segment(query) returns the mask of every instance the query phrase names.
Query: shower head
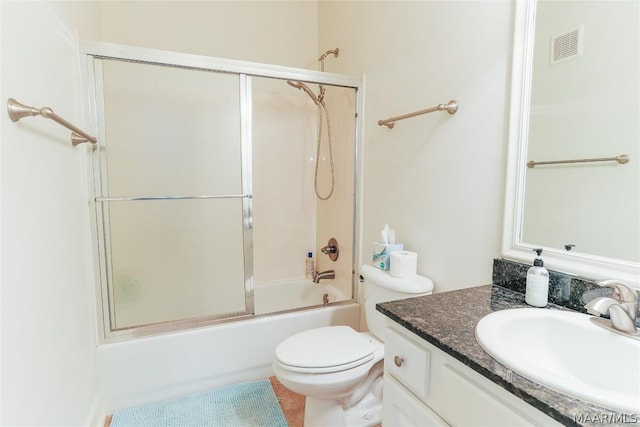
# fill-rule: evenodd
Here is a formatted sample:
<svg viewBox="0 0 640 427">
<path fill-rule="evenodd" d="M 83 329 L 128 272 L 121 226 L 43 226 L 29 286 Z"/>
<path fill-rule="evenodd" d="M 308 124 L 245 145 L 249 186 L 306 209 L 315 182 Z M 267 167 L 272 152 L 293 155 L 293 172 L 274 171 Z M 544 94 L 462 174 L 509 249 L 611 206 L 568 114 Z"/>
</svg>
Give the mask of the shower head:
<svg viewBox="0 0 640 427">
<path fill-rule="evenodd" d="M 313 101 L 316 105 L 320 106 L 321 105 L 321 101 L 316 96 L 305 84 L 299 81 L 297 81 L 287 80 L 287 84 L 288 84 L 293 87 L 304 91 Z"/>
</svg>

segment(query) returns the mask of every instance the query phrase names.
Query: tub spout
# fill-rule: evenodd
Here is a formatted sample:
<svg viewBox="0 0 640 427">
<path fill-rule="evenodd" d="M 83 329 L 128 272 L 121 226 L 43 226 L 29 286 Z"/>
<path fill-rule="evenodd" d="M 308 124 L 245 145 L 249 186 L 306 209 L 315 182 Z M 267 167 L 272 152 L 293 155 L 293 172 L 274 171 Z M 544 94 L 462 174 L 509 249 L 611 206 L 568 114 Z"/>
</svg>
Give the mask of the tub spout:
<svg viewBox="0 0 640 427">
<path fill-rule="evenodd" d="M 315 273 L 313 279 L 313 283 L 320 283 L 320 280 L 325 279 L 334 279 L 335 277 L 335 271 L 333 270 L 325 270 L 327 271 L 317 272 Z"/>
</svg>

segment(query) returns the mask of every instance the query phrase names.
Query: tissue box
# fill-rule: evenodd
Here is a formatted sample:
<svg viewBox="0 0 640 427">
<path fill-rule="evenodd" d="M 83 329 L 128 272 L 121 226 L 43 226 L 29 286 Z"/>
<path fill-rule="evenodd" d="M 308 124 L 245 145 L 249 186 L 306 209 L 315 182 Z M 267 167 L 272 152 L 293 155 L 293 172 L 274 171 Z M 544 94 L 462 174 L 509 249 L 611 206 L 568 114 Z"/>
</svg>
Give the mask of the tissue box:
<svg viewBox="0 0 640 427">
<path fill-rule="evenodd" d="M 387 244 L 383 243 L 375 242 L 373 248 L 372 265 L 382 270 L 388 271 L 390 262 L 390 253 L 396 251 L 403 251 L 403 244 Z"/>
</svg>

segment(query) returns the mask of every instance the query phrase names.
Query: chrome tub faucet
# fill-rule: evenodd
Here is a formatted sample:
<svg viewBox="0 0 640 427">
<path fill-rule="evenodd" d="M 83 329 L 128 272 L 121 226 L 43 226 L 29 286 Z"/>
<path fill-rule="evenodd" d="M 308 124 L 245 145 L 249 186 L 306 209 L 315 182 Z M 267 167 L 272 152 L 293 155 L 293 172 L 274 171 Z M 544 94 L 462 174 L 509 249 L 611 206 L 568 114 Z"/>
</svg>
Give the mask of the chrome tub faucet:
<svg viewBox="0 0 640 427">
<path fill-rule="evenodd" d="M 327 279 L 335 279 L 335 271 L 333 270 L 325 270 L 327 271 L 318 272 L 316 271 L 313 277 L 313 283 L 320 283 L 320 280 Z"/>
<path fill-rule="evenodd" d="M 636 290 L 616 280 L 606 280 L 597 283 L 603 287 L 610 287 L 614 289 L 612 297 L 602 297 L 596 298 L 588 302 L 585 306 L 589 314 L 600 316 L 608 313 L 611 320 L 609 326 L 599 322 L 595 322 L 599 325 L 627 335 L 637 335 L 635 324 L 638 308 L 638 295 Z"/>
</svg>

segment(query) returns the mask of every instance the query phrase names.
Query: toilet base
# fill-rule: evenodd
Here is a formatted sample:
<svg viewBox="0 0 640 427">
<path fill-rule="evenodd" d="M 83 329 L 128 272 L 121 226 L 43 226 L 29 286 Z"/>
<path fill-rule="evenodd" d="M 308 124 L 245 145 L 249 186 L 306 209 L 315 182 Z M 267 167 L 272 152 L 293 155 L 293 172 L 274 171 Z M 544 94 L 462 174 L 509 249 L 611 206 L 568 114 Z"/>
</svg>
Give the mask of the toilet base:
<svg viewBox="0 0 640 427">
<path fill-rule="evenodd" d="M 373 427 L 381 425 L 382 419 L 382 398 L 381 381 L 380 388 L 376 387 L 354 406 L 347 409 L 344 408 L 340 400 L 321 399 L 310 397 L 306 397 L 305 406 L 304 427 Z"/>
</svg>

